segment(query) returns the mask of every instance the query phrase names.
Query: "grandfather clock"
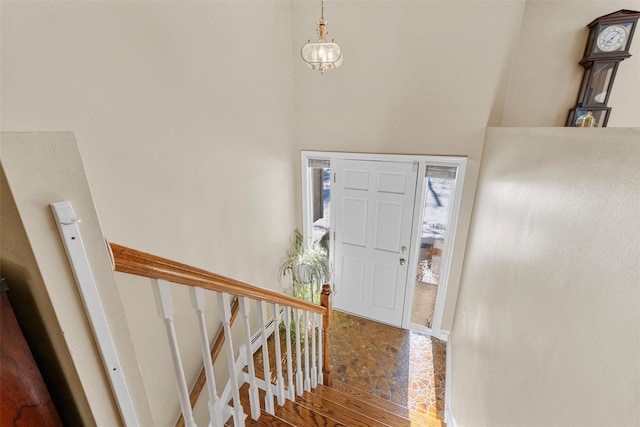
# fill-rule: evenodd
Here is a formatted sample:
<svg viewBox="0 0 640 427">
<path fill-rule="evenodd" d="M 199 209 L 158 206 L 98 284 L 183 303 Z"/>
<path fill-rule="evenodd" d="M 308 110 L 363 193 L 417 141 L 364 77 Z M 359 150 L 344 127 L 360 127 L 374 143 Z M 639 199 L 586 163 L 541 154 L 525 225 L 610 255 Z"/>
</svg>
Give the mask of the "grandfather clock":
<svg viewBox="0 0 640 427">
<path fill-rule="evenodd" d="M 585 69 L 577 100 L 576 106 L 569 111 L 566 127 L 606 127 L 611 109 L 607 105 L 618 67 L 621 61 L 631 56 L 628 52 L 640 13 L 640 12 L 623 9 L 613 13 L 597 18 L 588 25 L 589 34 L 583 57 L 580 63 Z"/>
</svg>

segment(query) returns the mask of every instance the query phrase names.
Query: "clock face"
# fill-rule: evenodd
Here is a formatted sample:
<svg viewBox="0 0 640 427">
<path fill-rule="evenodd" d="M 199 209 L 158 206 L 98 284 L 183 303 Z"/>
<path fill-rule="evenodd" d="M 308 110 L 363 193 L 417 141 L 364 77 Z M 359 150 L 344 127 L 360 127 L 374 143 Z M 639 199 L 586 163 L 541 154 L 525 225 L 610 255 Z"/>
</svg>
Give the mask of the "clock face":
<svg viewBox="0 0 640 427">
<path fill-rule="evenodd" d="M 612 52 L 620 50 L 624 50 L 629 36 L 629 30 L 627 26 L 615 24 L 605 27 L 597 36 L 596 44 L 598 49 L 603 52 Z"/>
</svg>

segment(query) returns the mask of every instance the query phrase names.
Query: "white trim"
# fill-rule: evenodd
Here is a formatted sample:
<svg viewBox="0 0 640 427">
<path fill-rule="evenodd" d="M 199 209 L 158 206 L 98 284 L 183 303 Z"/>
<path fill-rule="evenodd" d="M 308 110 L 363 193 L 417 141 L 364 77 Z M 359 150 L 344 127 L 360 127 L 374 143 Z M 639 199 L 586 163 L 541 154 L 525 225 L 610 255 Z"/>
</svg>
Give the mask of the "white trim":
<svg viewBox="0 0 640 427">
<path fill-rule="evenodd" d="M 80 221 L 76 216 L 70 200 L 50 204 L 75 280 L 105 368 L 120 414 L 125 425 L 130 426 L 135 426 L 139 425 L 135 410 L 124 376 L 106 316 L 83 243 L 78 225 Z"/>
<path fill-rule="evenodd" d="M 220 397 L 223 407 L 223 420 L 226 422 L 235 415 L 235 408 L 231 405 L 233 401 L 233 393 L 231 380 L 228 380 Z M 236 380 L 239 382 L 242 377 L 243 369 L 247 365 L 246 352 L 240 351 L 237 358 L 233 363 Z M 244 420 L 249 416 L 243 413 L 244 417 L 240 417 Z M 231 378 L 231 371 L 229 374 Z"/>
<path fill-rule="evenodd" d="M 445 410 L 445 424 L 449 427 L 457 427 L 457 424 L 453 415 L 453 414 L 448 411 L 450 410 Z"/>
<path fill-rule="evenodd" d="M 444 421 L 447 426 L 448 427 L 456 427 L 459 425 L 456 423 L 456 419 L 454 418 L 452 413 L 445 409 L 444 416 Z"/>
<path fill-rule="evenodd" d="M 311 220 L 312 204 L 312 200 L 308 190 L 311 178 L 310 176 L 311 172 L 307 166 L 309 159 L 319 159 L 331 161 L 332 158 L 331 153 L 313 152 L 302 151 L 301 158 L 301 181 L 302 219 L 302 233 L 305 238 L 305 245 L 310 245 L 312 242 L 312 234 L 313 224 Z M 331 249 L 329 253 L 334 253 Z M 333 242 L 332 238 L 329 242 Z"/>
<path fill-rule="evenodd" d="M 427 326 L 415 324 L 410 324 L 410 330 L 426 334 L 430 336 L 435 336 L 433 331 L 432 329 L 427 327 Z"/>
<path fill-rule="evenodd" d="M 451 403 L 451 374 L 452 370 L 451 361 L 451 345 L 450 341 L 447 341 L 446 350 L 445 375 L 445 405 L 444 420 L 448 427 L 456 427 L 456 423 L 453 414 Z M 447 336 L 448 339 L 448 333 Z"/>
<path fill-rule="evenodd" d="M 272 383 L 268 383 L 263 379 L 255 377 L 255 382 L 259 389 L 266 390 L 268 386 L 273 396 L 276 396 L 278 390 L 278 386 Z M 240 383 L 248 383 L 250 378 L 249 373 L 243 371 L 239 372 Z M 281 406 L 283 405 L 278 405 Z"/>
<path fill-rule="evenodd" d="M 443 263 L 441 267 L 440 282 L 438 285 L 438 290 L 436 296 L 436 302 L 433 319 L 432 328 L 436 336 L 440 335 L 448 285 L 453 255 L 453 251 L 462 197 L 462 189 L 465 177 L 466 167 L 466 158 L 461 158 L 458 167 L 453 195 L 453 203 L 450 210 L 447 225 L 447 230 L 445 231 L 443 253 L 442 257 Z"/>
<path fill-rule="evenodd" d="M 251 350 L 254 355 L 262 346 L 261 337 L 262 339 L 262 328 L 260 324 L 256 329 L 251 336 Z M 275 330 L 275 316 L 271 316 L 266 319 L 265 325 L 265 329 L 267 338 L 273 334 Z M 240 354 L 244 355 L 246 352 L 245 348 L 247 344 L 242 344 L 239 349 Z M 279 315 L 281 316 L 284 310 L 284 307 L 280 307 Z M 244 361 L 245 365 L 248 362 Z M 240 368 L 243 369 L 244 365 Z M 256 299 L 251 301 L 257 301 Z"/>
</svg>

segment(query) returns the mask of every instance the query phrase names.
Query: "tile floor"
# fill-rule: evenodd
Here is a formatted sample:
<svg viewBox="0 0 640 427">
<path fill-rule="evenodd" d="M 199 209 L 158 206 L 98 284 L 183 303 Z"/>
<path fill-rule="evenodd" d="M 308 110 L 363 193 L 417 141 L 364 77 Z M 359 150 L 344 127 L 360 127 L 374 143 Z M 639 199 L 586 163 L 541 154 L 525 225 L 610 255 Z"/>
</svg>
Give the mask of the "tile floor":
<svg viewBox="0 0 640 427">
<path fill-rule="evenodd" d="M 334 310 L 330 349 L 333 378 L 381 397 L 441 420 L 444 420 L 444 399 L 446 347 L 444 342 L 420 333 L 397 328 Z"/>
</svg>

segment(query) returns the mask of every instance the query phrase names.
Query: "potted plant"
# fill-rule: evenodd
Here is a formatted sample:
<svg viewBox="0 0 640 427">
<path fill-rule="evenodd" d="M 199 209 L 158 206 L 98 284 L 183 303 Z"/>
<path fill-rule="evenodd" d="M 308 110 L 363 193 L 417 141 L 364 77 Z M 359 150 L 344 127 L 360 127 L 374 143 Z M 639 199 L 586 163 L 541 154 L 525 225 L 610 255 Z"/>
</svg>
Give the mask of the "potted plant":
<svg viewBox="0 0 640 427">
<path fill-rule="evenodd" d="M 278 272 L 279 277 L 291 279 L 292 286 L 292 295 L 309 301 L 319 303 L 319 292 L 322 285 L 329 282 L 331 275 L 331 267 L 327 250 L 317 242 L 315 242 L 309 246 L 305 246 L 303 234 L 298 230 L 295 229 L 291 247 L 283 260 Z"/>
</svg>

